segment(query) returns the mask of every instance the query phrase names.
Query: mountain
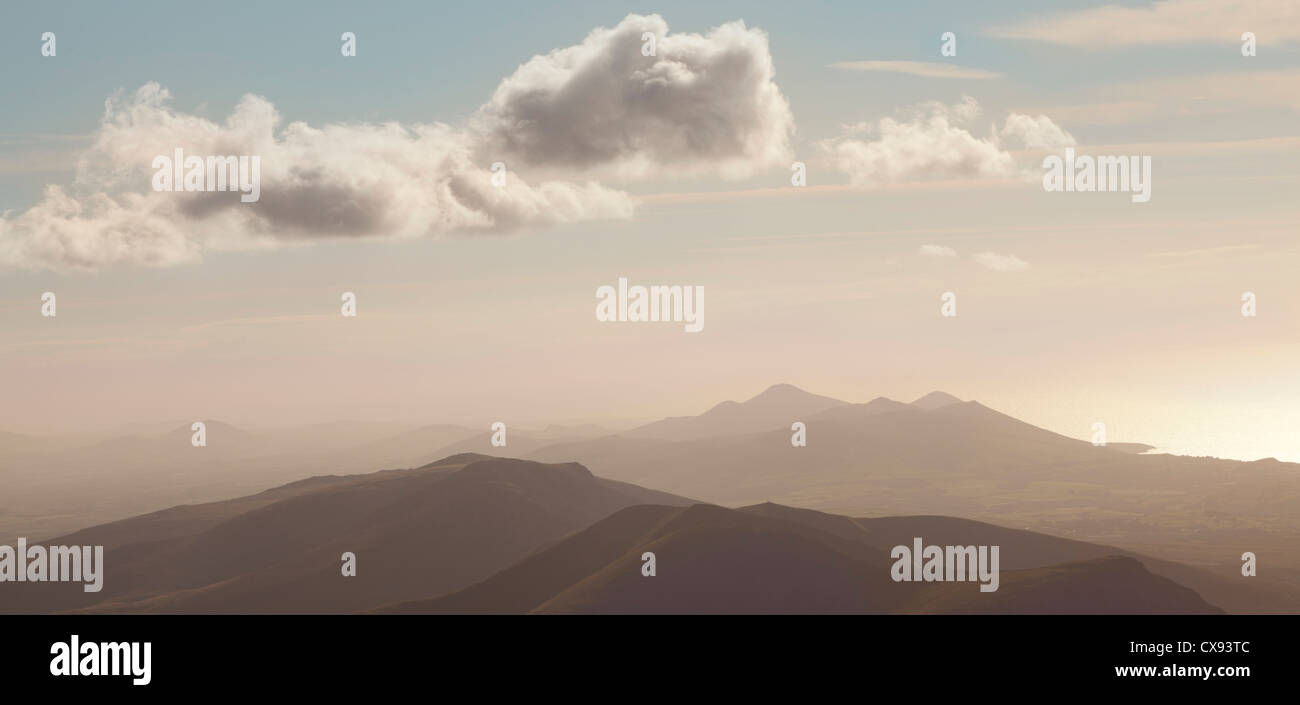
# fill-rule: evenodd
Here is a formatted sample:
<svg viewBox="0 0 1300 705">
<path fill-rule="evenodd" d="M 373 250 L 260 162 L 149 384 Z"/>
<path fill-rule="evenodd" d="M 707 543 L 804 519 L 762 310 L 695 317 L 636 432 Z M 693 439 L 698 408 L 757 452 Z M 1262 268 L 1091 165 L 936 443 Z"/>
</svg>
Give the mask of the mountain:
<svg viewBox="0 0 1300 705">
<path fill-rule="evenodd" d="M 959 404 L 964 402 L 951 394 L 940 391 L 933 391 L 926 395 L 911 402 L 912 406 L 925 410 L 931 410 L 954 404 Z"/>
<path fill-rule="evenodd" d="M 1300 465 L 1273 461 L 1247 462 L 1140 453 L 1141 444 L 1110 444 L 1100 447 L 1028 424 L 971 400 L 928 409 L 879 398 L 867 404 L 844 404 L 799 419 L 807 425 L 806 447 L 793 446 L 788 424 L 765 431 L 675 441 L 621 436 L 544 447 L 526 456 L 545 463 L 580 459 L 597 474 L 730 507 L 772 502 L 853 516 L 920 515 L 959 516 L 1122 548 L 1209 570 L 1226 580 L 1241 580 L 1242 552 L 1271 555 L 1272 571 L 1251 579 L 1276 590 L 1276 598 L 1257 611 L 1300 610 L 1294 589 L 1300 588 L 1300 547 L 1293 538 L 1300 529 Z"/>
<path fill-rule="evenodd" d="M 1112 442 L 1106 444 L 1106 447 L 1112 450 L 1135 454 L 1141 454 L 1155 449 L 1155 446 L 1141 443 L 1116 443 Z"/>
<path fill-rule="evenodd" d="M 1022 550 L 1023 545 L 1061 543 L 1060 539 L 941 517 L 907 517 L 911 530 L 925 538 L 958 528 L 980 528 L 1007 540 L 999 548 L 1013 569 L 1002 568 L 999 590 L 982 594 L 975 583 L 894 583 L 889 554 L 897 539 L 872 520 L 861 520 L 768 504 L 735 510 L 709 505 L 685 507 L 643 506 L 629 507 L 479 583 L 447 596 L 386 606 L 378 611 L 389 613 L 505 613 L 844 614 L 904 612 L 966 612 L 1117 613 L 1133 611 L 1193 613 L 1215 613 L 1220 611 L 1172 580 L 1151 574 L 1135 557 L 1107 557 L 1107 547 L 1080 545 L 1078 551 L 1103 557 L 1057 565 L 1049 554 Z M 642 574 L 643 553 L 655 553 L 656 574 L 650 578 Z"/>
<path fill-rule="evenodd" d="M 477 434 L 476 430 L 450 425 L 432 425 L 408 430 L 385 423 L 341 422 L 249 430 L 216 420 L 205 420 L 207 446 L 193 447 L 191 424 L 187 423 L 158 434 L 135 434 L 93 439 L 24 437 L 0 433 L 0 534 L 42 539 L 82 526 L 115 520 L 179 503 L 190 504 L 234 497 L 322 473 L 358 473 L 378 468 L 411 467 L 443 455 L 437 450 Z"/>
<path fill-rule="evenodd" d="M 48 542 L 55 545 L 104 545 L 106 569 L 102 593 L 84 593 L 80 584 L 6 583 L 0 586 L 0 610 L 7 612 L 60 611 L 198 613 L 318 613 L 359 611 L 391 602 L 454 591 L 485 578 L 543 546 L 626 507 L 646 503 L 684 505 L 687 499 L 596 477 L 578 463 L 547 464 L 466 453 L 410 470 L 392 470 L 353 476 L 318 477 L 235 500 L 172 509 L 80 531 Z M 342 553 L 356 554 L 357 576 L 341 576 Z"/>
<path fill-rule="evenodd" d="M 493 431 L 477 433 L 460 441 L 438 448 L 434 455 L 440 455 L 467 453 L 498 453 L 507 454 L 512 457 L 523 457 L 545 446 L 567 441 L 551 438 L 545 439 L 536 437 L 507 428 L 506 437 L 506 446 L 492 446 Z"/>
<path fill-rule="evenodd" d="M 180 502 L 202 501 L 257 491 L 272 483 L 301 478 L 307 471 L 288 456 L 293 452 L 269 434 L 248 431 L 214 420 L 206 421 L 206 447 L 193 447 L 190 425 L 180 426 L 160 435 L 111 437 L 85 444 L 59 442 L 40 454 L 0 457 L 0 466 L 5 467 L 4 489 L 0 496 L 0 533 L 40 540 L 73 527 L 131 515 Z"/>
<path fill-rule="evenodd" d="M 882 610 L 902 599 L 903 592 L 890 580 L 888 555 L 874 548 L 792 523 L 709 505 L 685 507 L 641 506 L 625 509 L 477 585 L 441 598 L 395 605 L 381 610 L 392 613 L 516 613 L 535 612 L 674 613 L 857 613 Z M 647 550 L 656 553 L 656 577 L 642 576 L 642 554 Z"/>
<path fill-rule="evenodd" d="M 1002 547 L 1000 561 L 1002 570 L 1023 571 L 1119 556 L 1137 560 L 1151 573 L 1192 589 L 1211 604 L 1233 613 L 1292 613 L 1300 609 L 1300 589 L 1273 581 L 1243 580 L 1236 563 L 1229 572 L 1210 566 L 1184 564 L 1113 546 L 1076 540 L 961 518 L 929 515 L 852 518 L 766 503 L 742 510 L 802 523 L 849 538 L 857 538 L 885 552 L 894 546 L 910 544 L 913 537 L 922 536 L 929 545 L 997 545 Z"/>
<path fill-rule="evenodd" d="M 933 583 L 898 611 L 909 613 L 980 614 L 1065 614 L 1088 615 L 1127 614 L 1217 614 L 1223 612 L 1207 603 L 1194 591 L 1148 571 L 1140 561 L 1128 557 L 1113 556 L 1029 570 L 1006 572 L 997 592 L 983 594 L 963 589 L 960 583 Z"/>
<path fill-rule="evenodd" d="M 599 474 L 729 506 L 774 501 L 820 509 L 858 513 L 935 513 L 967 515 L 980 494 L 967 501 L 961 492 L 962 484 L 983 484 L 987 479 L 1068 459 L 1123 455 L 1031 426 L 971 401 L 928 411 L 882 397 L 864 404 L 839 404 L 815 414 L 789 414 L 771 431 L 652 443 L 640 438 L 619 437 L 546 446 L 526 456 L 551 463 L 579 458 Z M 792 446 L 790 422 L 801 419 L 807 426 L 807 447 Z M 836 506 L 818 504 L 825 498 L 843 503 Z"/>
<path fill-rule="evenodd" d="M 714 436 L 740 434 L 789 428 L 793 422 L 828 409 L 846 405 L 847 402 L 810 393 L 788 384 L 776 384 L 745 402 L 727 401 L 720 403 L 699 416 L 671 417 L 629 430 L 623 435 L 636 438 L 652 438 L 668 440 L 690 440 Z"/>
<path fill-rule="evenodd" d="M 1157 560 L 1123 550 L 950 517 L 918 516 L 858 519 L 768 503 L 736 509 L 694 503 L 681 497 L 597 477 L 576 462 L 557 465 L 463 453 L 418 468 L 357 475 L 314 477 L 230 501 L 179 507 L 76 532 L 48 543 L 105 546 L 104 592 L 87 595 L 78 584 L 6 583 L 0 586 L 0 612 L 188 613 L 489 612 L 716 613 L 1055 612 L 1215 612 L 1199 595 L 1213 593 L 1234 605 L 1274 605 L 1264 583 L 1223 580 L 1208 571 Z M 975 584 L 896 583 L 890 579 L 891 548 L 916 536 L 933 545 L 1000 545 L 1001 588 L 985 600 Z M 658 574 L 650 580 L 640 574 L 643 551 L 656 553 Z M 347 551 L 356 555 L 357 576 L 341 576 L 341 556 Z"/>
<path fill-rule="evenodd" d="M 461 426 L 445 424 L 431 424 L 376 439 L 346 450 L 343 454 L 351 466 L 377 468 L 399 468 L 416 466 L 431 457 L 443 457 L 454 453 L 438 453 L 441 449 L 480 435 L 477 430 Z"/>
</svg>

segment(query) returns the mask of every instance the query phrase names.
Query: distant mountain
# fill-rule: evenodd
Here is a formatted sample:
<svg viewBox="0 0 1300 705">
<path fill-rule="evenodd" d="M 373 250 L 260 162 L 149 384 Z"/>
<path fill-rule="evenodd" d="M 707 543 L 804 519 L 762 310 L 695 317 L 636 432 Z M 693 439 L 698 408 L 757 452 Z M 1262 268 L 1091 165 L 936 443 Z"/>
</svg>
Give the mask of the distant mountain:
<svg viewBox="0 0 1300 705">
<path fill-rule="evenodd" d="M 300 478 L 307 471 L 291 459 L 292 450 L 270 435 L 243 430 L 216 420 L 206 420 L 206 447 L 192 446 L 190 425 L 181 426 L 159 435 L 114 437 L 85 444 L 53 441 L 42 452 L 0 457 L 0 467 L 5 467 L 4 490 L 0 494 L 0 533 L 42 539 L 69 529 L 178 503 L 228 497 L 262 489 L 269 484 Z"/>
<path fill-rule="evenodd" d="M 926 395 L 911 402 L 912 406 L 925 410 L 930 410 L 964 402 L 951 394 L 940 391 L 933 391 Z"/>
<path fill-rule="evenodd" d="M 971 504 L 953 501 L 954 493 L 947 481 L 974 473 L 974 479 L 1057 464 L 1064 459 L 1123 455 L 1026 424 L 971 401 L 928 410 L 881 397 L 865 404 L 838 404 L 815 414 L 788 414 L 768 432 L 726 434 L 691 440 L 650 443 L 638 438 L 600 439 L 542 447 L 527 457 L 548 462 L 580 459 L 599 474 L 731 506 L 772 500 L 807 506 L 809 495 L 844 500 L 867 499 L 863 505 L 817 506 L 813 508 L 891 513 L 936 512 L 965 515 Z M 897 488 L 881 493 L 880 483 L 901 484 L 917 495 L 916 505 L 904 506 L 887 501 L 899 496 Z M 798 419 L 807 425 L 807 447 L 792 447 L 790 423 Z"/>
<path fill-rule="evenodd" d="M 95 439 L 25 437 L 0 433 L 0 533 L 43 539 L 82 526 L 109 521 L 176 504 L 205 502 L 238 496 L 320 473 L 354 473 L 383 468 L 410 468 L 448 454 L 438 454 L 439 449 L 478 434 L 477 430 L 447 425 L 436 425 L 395 432 L 392 425 L 361 422 L 343 422 L 247 430 L 213 419 L 204 420 L 207 446 L 194 447 L 190 423 L 154 435 L 129 435 Z"/>
<path fill-rule="evenodd" d="M 523 457 L 545 446 L 568 441 L 568 439 L 551 437 L 539 438 L 507 427 L 506 436 L 506 445 L 502 447 L 492 446 L 493 431 L 477 432 L 468 437 L 438 448 L 431 454 L 435 457 L 465 453 L 498 453 L 512 457 Z"/>
<path fill-rule="evenodd" d="M 204 420 L 205 439 L 208 445 L 201 448 L 193 446 L 192 439 L 196 431 L 192 430 L 192 424 L 185 424 L 158 435 L 131 435 L 109 438 L 72 451 L 71 455 L 89 460 L 126 455 L 160 457 L 176 457 L 187 453 L 208 452 L 229 457 L 246 457 L 268 452 L 269 437 L 247 431 L 217 420 Z"/>
<path fill-rule="evenodd" d="M 411 470 L 394 470 L 354 476 L 314 478 L 232 501 L 176 508 L 84 530 L 49 542 L 58 545 L 104 545 L 107 568 L 102 593 L 83 593 L 80 584 L 3 583 L 0 587 L 0 612 L 82 610 L 96 612 L 228 613 L 303 613 L 360 611 L 387 603 L 458 590 L 506 567 L 540 547 L 626 507 L 645 503 L 685 505 L 688 499 L 599 478 L 576 463 L 552 465 L 466 453 Z M 357 576 L 341 576 L 341 554 L 356 554 Z"/>
<path fill-rule="evenodd" d="M 680 440 L 615 437 L 547 446 L 527 456 L 545 463 L 579 459 L 596 474 L 727 506 L 772 502 L 849 515 L 934 515 L 960 516 L 1108 545 L 1117 545 L 1180 563 L 1196 563 L 1226 580 L 1240 580 L 1242 551 L 1267 552 L 1279 562 L 1274 572 L 1251 579 L 1275 590 L 1274 597 L 1255 606 L 1214 602 L 1232 611 L 1300 611 L 1300 550 L 1293 538 L 1300 529 L 1300 465 L 1273 461 L 1248 463 L 1221 459 L 1144 454 L 1145 444 L 1110 444 L 1100 447 L 1028 424 L 971 400 L 928 409 L 879 398 L 867 404 L 841 404 L 812 415 L 786 414 L 807 424 L 806 447 L 793 446 L 788 422 L 769 431 Z"/>
<path fill-rule="evenodd" d="M 689 440 L 722 435 L 742 434 L 780 429 L 789 429 L 792 421 L 849 403 L 843 401 L 810 393 L 788 384 L 777 384 L 745 402 L 724 401 L 698 416 L 671 417 L 629 430 L 622 435 L 637 438 L 654 438 L 668 440 Z"/>
<path fill-rule="evenodd" d="M 0 457 L 9 458 L 47 450 L 61 439 L 43 437 L 0 431 Z"/>
<path fill-rule="evenodd" d="M 431 424 L 377 439 L 342 452 L 349 465 L 358 468 L 406 468 L 425 464 L 431 459 L 451 454 L 439 452 L 444 448 L 479 435 L 479 431 L 467 427 L 445 424 Z"/>
<path fill-rule="evenodd" d="M 611 433 L 610 429 L 594 423 L 570 424 L 551 424 L 540 430 L 525 429 L 525 433 L 530 436 L 542 440 L 590 438 L 607 436 Z"/>
<path fill-rule="evenodd" d="M 743 613 L 766 614 L 822 613 L 831 614 L 910 612 L 1214 613 L 1220 611 L 1174 581 L 1153 575 L 1135 558 L 1105 556 L 1106 547 L 1081 545 L 1078 550 L 1104 557 L 1055 567 L 1050 554 L 1022 550 L 1023 545 L 1061 543 L 1061 539 L 964 522 L 969 527 L 985 527 L 1005 540 L 999 548 L 1004 561 L 998 592 L 980 593 L 977 583 L 902 583 L 892 581 L 890 549 L 901 541 L 868 520 L 859 520 L 768 504 L 735 511 L 705 504 L 688 507 L 640 506 L 628 508 L 533 555 L 479 583 L 444 597 L 390 605 L 378 611 L 390 613 L 658 613 L 691 614 Z M 939 517 L 909 517 L 910 529 L 925 537 L 951 529 L 962 520 Z M 655 553 L 656 576 L 642 575 L 643 553 Z"/>
<path fill-rule="evenodd" d="M 1112 442 L 1106 444 L 1106 447 L 1112 450 L 1135 454 L 1141 454 L 1155 449 L 1155 446 L 1141 443 L 1116 443 Z"/>
</svg>

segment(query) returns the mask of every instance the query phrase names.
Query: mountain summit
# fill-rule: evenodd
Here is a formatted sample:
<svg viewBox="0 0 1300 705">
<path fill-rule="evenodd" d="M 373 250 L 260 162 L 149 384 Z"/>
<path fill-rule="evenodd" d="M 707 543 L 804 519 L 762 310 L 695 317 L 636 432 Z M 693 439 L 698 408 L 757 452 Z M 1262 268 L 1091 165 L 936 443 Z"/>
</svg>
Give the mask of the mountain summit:
<svg viewBox="0 0 1300 705">
<path fill-rule="evenodd" d="M 744 402 L 727 401 L 720 403 L 699 416 L 670 417 L 631 430 L 625 435 L 641 438 L 653 438 L 665 440 L 694 440 L 714 436 L 744 434 L 788 428 L 792 421 L 838 407 L 847 406 L 848 402 L 811 393 L 789 384 L 776 384 Z"/>
<path fill-rule="evenodd" d="M 85 593 L 79 584 L 25 583 L 5 586 L 0 613 L 76 610 L 129 613 L 328 613 L 351 612 L 460 590 L 488 577 L 545 546 L 625 508 L 645 504 L 687 506 L 692 500 L 597 477 L 579 463 L 548 464 L 468 453 L 452 456 L 414 469 L 388 470 L 366 474 L 318 476 L 236 499 L 199 505 L 186 505 L 85 529 L 53 541 L 52 545 L 105 545 L 107 556 L 102 593 Z M 351 552 L 361 566 L 354 576 L 342 577 L 340 556 Z"/>
<path fill-rule="evenodd" d="M 933 391 L 910 403 L 912 406 L 926 410 L 930 410 L 952 405 L 963 403 L 961 399 L 942 391 Z"/>
</svg>

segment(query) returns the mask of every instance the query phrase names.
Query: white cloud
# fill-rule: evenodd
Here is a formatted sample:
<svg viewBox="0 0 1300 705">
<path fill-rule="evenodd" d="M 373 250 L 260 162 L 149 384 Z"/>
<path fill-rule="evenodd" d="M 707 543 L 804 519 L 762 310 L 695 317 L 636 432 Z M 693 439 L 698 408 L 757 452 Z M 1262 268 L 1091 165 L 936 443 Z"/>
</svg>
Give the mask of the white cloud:
<svg viewBox="0 0 1300 705">
<path fill-rule="evenodd" d="M 981 112 L 974 98 L 964 97 L 962 101 L 953 105 L 930 102 L 918 106 L 911 118 L 905 121 L 888 118 L 847 127 L 844 136 L 821 143 L 837 168 L 847 173 L 852 184 L 859 186 L 875 186 L 894 183 L 946 179 L 975 179 L 1012 177 L 1021 170 L 1010 153 L 1003 148 L 999 138 L 1003 134 L 1036 144 L 1052 144 L 1064 140 L 1073 145 L 1073 138 L 1044 115 L 1037 118 L 1014 114 L 1008 117 L 1001 132 L 994 128 L 988 138 L 978 138 L 962 124 L 972 121 Z"/>
<path fill-rule="evenodd" d="M 204 251 L 261 247 L 322 237 L 410 237 L 461 232 L 500 232 L 523 226 L 628 216 L 632 210 L 628 195 L 593 184 L 552 181 L 531 185 L 511 174 L 502 188 L 493 187 L 489 169 L 471 158 L 472 144 L 465 134 L 444 125 L 327 125 L 317 129 L 299 121 L 278 129 L 280 118 L 270 101 L 247 95 L 222 124 L 170 109 L 167 90 L 149 83 L 127 100 L 110 100 L 95 141 L 79 160 L 76 180 L 70 187 L 48 186 L 42 199 L 27 211 L 0 219 L 0 265 L 40 268 L 92 268 L 119 263 L 169 265 L 199 259 Z M 257 203 L 241 203 L 237 192 L 154 192 L 151 183 L 155 155 L 170 155 L 177 146 L 190 155 L 260 155 L 262 193 Z"/>
<path fill-rule="evenodd" d="M 924 256 L 943 257 L 953 257 L 957 256 L 956 250 L 950 247 L 930 244 L 920 246 L 918 253 Z"/>
<path fill-rule="evenodd" d="M 1001 135 L 1005 137 L 1014 137 L 1020 140 L 1027 149 L 1059 149 L 1077 144 L 1075 138 L 1045 115 L 1031 116 L 1012 112 L 1006 119 Z"/>
<path fill-rule="evenodd" d="M 1037 17 L 992 31 L 993 36 L 1018 39 L 1028 39 L 1081 47 L 1209 41 L 1239 45 L 1242 32 L 1254 31 L 1261 42 L 1300 40 L 1300 4 L 1292 0 L 1252 0 L 1248 2 L 1226 2 L 1222 0 L 1163 0 L 1144 7 L 1107 6 Z"/>
<path fill-rule="evenodd" d="M 207 251 L 281 246 L 326 237 L 415 237 L 462 233 L 497 233 L 524 227 L 631 216 L 632 197 L 589 180 L 609 169 L 624 175 L 701 170 L 733 176 L 789 160 L 790 107 L 776 87 L 766 36 L 739 23 L 724 24 L 705 35 L 668 33 L 662 18 L 630 16 L 613 29 L 596 29 L 581 44 L 531 59 L 501 83 L 492 97 L 463 128 L 440 124 L 283 124 L 275 106 L 266 98 L 246 95 L 222 123 L 173 109 L 167 90 L 152 82 L 125 99 L 110 99 L 90 147 L 80 155 L 74 184 L 47 187 L 41 200 L 25 211 L 0 213 L 0 267 L 90 269 L 116 264 L 168 265 L 198 260 Z M 261 195 L 256 203 L 240 203 L 238 193 L 154 192 L 151 185 L 153 157 L 172 154 L 177 147 L 189 155 L 258 155 L 261 163 Z M 657 57 L 642 57 L 642 30 L 658 34 Z M 492 185 L 490 165 L 503 160 L 509 170 L 503 187 Z"/>
<path fill-rule="evenodd" d="M 899 73 L 924 77 L 974 79 L 989 79 L 1000 78 L 1004 75 L 997 72 L 942 63 L 893 60 L 871 60 L 863 61 L 836 62 L 829 65 L 833 68 L 860 71 Z"/>
<path fill-rule="evenodd" d="M 977 263 L 991 270 L 998 271 L 1017 271 L 1029 269 L 1031 264 L 1014 255 L 1006 255 L 990 252 L 973 254 L 972 259 Z"/>
<path fill-rule="evenodd" d="M 778 88 L 766 34 L 739 21 L 721 25 L 705 35 L 670 32 L 662 17 L 630 15 L 612 29 L 597 28 L 580 44 L 534 57 L 503 81 L 472 122 L 485 136 L 485 155 L 535 165 L 575 168 L 611 168 L 622 174 L 640 175 L 664 171 L 706 171 L 740 178 L 767 166 L 788 166 L 791 156 L 789 141 L 795 125 L 788 103 Z M 644 56 L 642 35 L 647 32 L 655 34 L 655 56 Z"/>
</svg>

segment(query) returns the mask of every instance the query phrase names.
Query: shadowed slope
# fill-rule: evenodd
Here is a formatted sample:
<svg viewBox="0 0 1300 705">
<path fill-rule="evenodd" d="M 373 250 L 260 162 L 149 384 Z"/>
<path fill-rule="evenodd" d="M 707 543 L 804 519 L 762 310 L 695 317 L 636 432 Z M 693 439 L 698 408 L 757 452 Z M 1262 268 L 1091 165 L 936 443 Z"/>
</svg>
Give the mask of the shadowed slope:
<svg viewBox="0 0 1300 705">
<path fill-rule="evenodd" d="M 685 508 L 642 506 L 627 508 L 475 585 L 443 597 L 391 605 L 380 610 L 387 613 L 585 613 L 774 614 L 813 613 L 840 614 L 903 612 L 1037 612 L 1086 613 L 1135 611 L 1205 613 L 1218 612 L 1191 591 L 1166 578 L 1153 575 L 1132 557 L 1105 557 L 1057 567 L 1044 551 L 1061 539 L 989 527 L 988 537 L 1012 539 L 999 550 L 1022 570 L 1002 570 L 1000 590 L 981 594 L 977 583 L 893 582 L 889 552 L 900 525 L 873 528 L 871 522 L 768 504 L 736 511 L 704 504 Z M 960 528 L 945 517 L 908 517 L 907 529 L 927 538 Z M 644 553 L 655 553 L 656 575 L 643 575 Z M 1078 552 L 1106 555 L 1107 547 L 1082 545 Z M 1068 580 L 1075 580 L 1087 590 L 1074 589 Z"/>
<path fill-rule="evenodd" d="M 103 593 L 84 594 L 79 584 L 4 584 L 1 610 L 17 612 L 89 608 L 93 611 L 204 612 L 317 612 L 358 611 L 389 602 L 452 591 L 482 579 L 544 545 L 627 506 L 649 502 L 686 504 L 682 498 L 595 477 L 578 463 L 555 465 L 466 454 L 416 469 L 340 478 L 320 478 L 229 502 L 173 510 L 77 532 L 76 543 L 112 545 L 105 553 L 106 573 Z M 357 576 L 342 577 L 340 556 L 346 551 L 357 555 Z M 52 543 L 73 543 L 71 536 Z"/>
</svg>

